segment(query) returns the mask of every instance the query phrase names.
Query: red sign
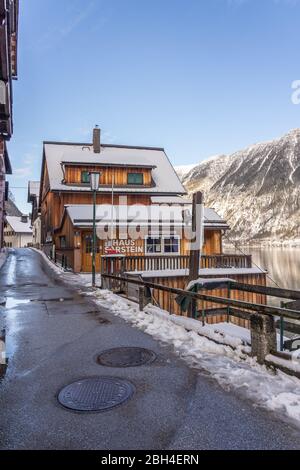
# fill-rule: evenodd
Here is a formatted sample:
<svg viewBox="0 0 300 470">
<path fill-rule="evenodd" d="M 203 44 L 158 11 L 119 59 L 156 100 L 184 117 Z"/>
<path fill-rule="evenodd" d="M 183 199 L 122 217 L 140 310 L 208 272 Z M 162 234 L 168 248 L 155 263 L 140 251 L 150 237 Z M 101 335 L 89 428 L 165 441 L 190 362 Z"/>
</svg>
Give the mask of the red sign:
<svg viewBox="0 0 300 470">
<path fill-rule="evenodd" d="M 118 254 L 118 253 L 115 249 L 111 247 L 107 247 L 106 249 L 105 247 L 105 253 L 109 255 L 111 255 Z"/>
</svg>

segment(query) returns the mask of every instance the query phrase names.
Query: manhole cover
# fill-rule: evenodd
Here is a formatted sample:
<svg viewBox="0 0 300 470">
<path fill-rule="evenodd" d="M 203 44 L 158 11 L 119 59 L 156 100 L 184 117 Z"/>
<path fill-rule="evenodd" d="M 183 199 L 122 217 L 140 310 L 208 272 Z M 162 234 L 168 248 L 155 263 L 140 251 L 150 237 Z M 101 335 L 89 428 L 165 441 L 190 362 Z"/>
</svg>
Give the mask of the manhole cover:
<svg viewBox="0 0 300 470">
<path fill-rule="evenodd" d="M 105 351 L 98 356 L 97 360 L 99 364 L 110 367 L 134 367 L 143 365 L 151 363 L 156 359 L 156 354 L 152 351 L 146 349 L 135 347 L 123 347 L 121 348 L 116 348 Z"/>
<path fill-rule="evenodd" d="M 58 401 L 66 408 L 78 411 L 105 411 L 122 404 L 129 399 L 133 394 L 136 388 L 129 382 L 122 379 L 111 377 L 99 377 L 97 378 L 89 378 L 78 381 L 67 386 L 61 390 L 58 396 Z"/>
</svg>

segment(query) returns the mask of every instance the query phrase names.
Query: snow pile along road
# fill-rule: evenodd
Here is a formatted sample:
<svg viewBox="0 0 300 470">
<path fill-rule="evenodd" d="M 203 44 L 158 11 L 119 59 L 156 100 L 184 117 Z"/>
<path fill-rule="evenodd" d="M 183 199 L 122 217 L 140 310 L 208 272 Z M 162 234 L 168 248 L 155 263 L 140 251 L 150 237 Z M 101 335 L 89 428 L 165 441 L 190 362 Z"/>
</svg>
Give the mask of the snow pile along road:
<svg viewBox="0 0 300 470">
<path fill-rule="evenodd" d="M 282 372 L 273 373 L 263 366 L 258 365 L 255 359 L 248 356 L 249 349 L 247 345 L 249 339 L 244 330 L 239 332 L 237 327 L 219 324 L 202 327 L 201 322 L 172 315 L 156 307 L 149 305 L 141 313 L 137 304 L 105 290 L 92 290 L 83 294 L 93 297 L 100 306 L 112 312 L 156 339 L 173 346 L 176 353 L 190 365 L 202 371 L 209 372 L 225 390 L 236 390 L 244 396 L 252 400 L 255 406 L 260 406 L 277 411 L 292 419 L 300 426 L 300 379 L 286 375 Z M 64 272 L 60 267 L 56 266 L 43 254 L 37 250 L 41 254 L 49 265 L 61 279 L 75 287 L 81 288 L 90 286 L 91 275 L 78 275 Z M 228 345 L 218 344 L 214 341 L 226 343 Z"/>
<path fill-rule="evenodd" d="M 257 405 L 282 412 L 300 424 L 300 380 L 289 376 L 279 371 L 275 374 L 263 366 L 258 365 L 255 359 L 244 353 L 245 349 L 241 341 L 237 344 L 237 338 L 231 338 L 236 347 L 235 351 L 229 346 L 217 344 L 208 338 L 200 335 L 195 331 L 187 331 L 184 323 L 187 319 L 177 317 L 179 321 L 175 323 L 169 313 L 150 305 L 145 308 L 144 312 L 140 312 L 137 304 L 120 297 L 106 290 L 100 290 L 89 294 L 94 296 L 99 305 L 111 311 L 136 327 L 142 330 L 156 339 L 174 346 L 175 352 L 191 366 L 210 373 L 225 390 L 235 389 L 251 400 Z M 217 340 L 212 327 L 203 327 L 209 332 L 213 340 Z M 200 322 L 195 321 L 199 326 L 199 334 L 202 327 Z M 178 323 L 184 319 L 183 325 Z"/>
</svg>

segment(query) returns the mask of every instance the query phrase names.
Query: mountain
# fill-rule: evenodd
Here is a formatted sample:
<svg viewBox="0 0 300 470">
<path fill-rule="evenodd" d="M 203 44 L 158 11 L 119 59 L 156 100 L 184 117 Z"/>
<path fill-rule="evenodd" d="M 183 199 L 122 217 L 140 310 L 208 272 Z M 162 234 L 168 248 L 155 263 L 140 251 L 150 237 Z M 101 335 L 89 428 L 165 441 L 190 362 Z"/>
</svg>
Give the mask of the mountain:
<svg viewBox="0 0 300 470">
<path fill-rule="evenodd" d="M 177 174 L 182 181 L 186 175 L 196 166 L 198 166 L 195 164 L 192 164 L 188 165 L 184 165 L 175 167 Z"/>
<path fill-rule="evenodd" d="M 5 210 L 7 215 L 10 216 L 21 217 L 22 213 L 21 212 L 17 207 L 13 200 L 10 198 L 7 199 L 9 200 L 5 202 Z"/>
<path fill-rule="evenodd" d="M 275 140 L 254 145 L 230 155 L 222 155 L 214 157 L 195 166 L 181 177 L 188 192 L 191 193 L 197 190 L 202 190 L 205 194 L 206 205 L 213 207 L 226 218 L 232 230 L 230 236 L 241 242 L 284 242 L 300 240 L 300 128 L 291 131 L 283 137 Z"/>
</svg>

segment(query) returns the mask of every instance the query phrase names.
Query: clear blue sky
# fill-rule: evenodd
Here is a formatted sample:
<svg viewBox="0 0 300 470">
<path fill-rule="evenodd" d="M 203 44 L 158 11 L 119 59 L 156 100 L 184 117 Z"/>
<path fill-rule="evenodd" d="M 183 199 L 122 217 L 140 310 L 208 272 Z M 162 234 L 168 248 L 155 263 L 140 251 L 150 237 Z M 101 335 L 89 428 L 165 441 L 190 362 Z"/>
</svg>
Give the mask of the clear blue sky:
<svg viewBox="0 0 300 470">
<path fill-rule="evenodd" d="M 90 141 L 92 128 L 96 122 L 103 129 L 103 138 L 107 143 L 164 146 L 175 165 L 193 163 L 219 153 L 230 153 L 253 143 L 279 136 L 291 129 L 300 126 L 300 107 L 291 103 L 291 85 L 294 80 L 300 80 L 300 0 L 20 0 L 21 6 L 19 28 L 19 80 L 14 85 L 14 136 L 8 147 L 15 175 L 9 178 L 11 187 L 26 187 L 29 179 L 39 179 L 43 140 Z M 24 189 L 14 190 L 16 201 L 24 212 L 29 210 Z"/>
</svg>

